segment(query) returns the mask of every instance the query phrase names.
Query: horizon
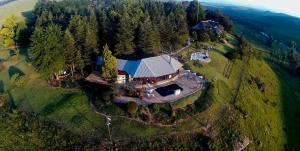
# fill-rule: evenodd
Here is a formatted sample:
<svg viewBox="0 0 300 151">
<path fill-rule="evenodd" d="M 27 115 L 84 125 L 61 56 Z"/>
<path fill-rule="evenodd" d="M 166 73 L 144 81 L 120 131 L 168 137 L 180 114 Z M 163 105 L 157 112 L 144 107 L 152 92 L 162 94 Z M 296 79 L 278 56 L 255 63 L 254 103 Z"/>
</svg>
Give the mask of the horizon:
<svg viewBox="0 0 300 151">
<path fill-rule="evenodd" d="M 228 4 L 232 5 L 248 7 L 256 9 L 265 10 L 267 10 L 278 13 L 282 13 L 296 17 L 300 18 L 300 7 L 299 3 L 297 6 L 297 0 L 288 0 L 284 1 L 280 0 L 272 0 L 272 2 L 269 1 L 271 0 L 263 0 L 259 1 L 249 0 L 198 0 L 201 2 L 211 3 L 224 4 Z"/>
</svg>

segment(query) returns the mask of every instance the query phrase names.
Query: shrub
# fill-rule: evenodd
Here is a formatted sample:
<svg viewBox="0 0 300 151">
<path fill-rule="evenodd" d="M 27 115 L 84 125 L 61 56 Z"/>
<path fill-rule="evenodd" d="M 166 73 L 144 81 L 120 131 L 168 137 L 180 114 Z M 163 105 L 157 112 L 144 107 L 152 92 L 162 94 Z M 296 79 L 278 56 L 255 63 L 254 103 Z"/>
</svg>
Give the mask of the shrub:
<svg viewBox="0 0 300 151">
<path fill-rule="evenodd" d="M 225 56 L 227 58 L 231 60 L 236 59 L 238 59 L 239 55 L 237 51 L 230 51 L 226 53 Z"/>
<path fill-rule="evenodd" d="M 133 114 L 137 112 L 138 110 L 138 104 L 135 102 L 129 102 L 127 108 L 127 112 L 131 114 Z"/>
</svg>

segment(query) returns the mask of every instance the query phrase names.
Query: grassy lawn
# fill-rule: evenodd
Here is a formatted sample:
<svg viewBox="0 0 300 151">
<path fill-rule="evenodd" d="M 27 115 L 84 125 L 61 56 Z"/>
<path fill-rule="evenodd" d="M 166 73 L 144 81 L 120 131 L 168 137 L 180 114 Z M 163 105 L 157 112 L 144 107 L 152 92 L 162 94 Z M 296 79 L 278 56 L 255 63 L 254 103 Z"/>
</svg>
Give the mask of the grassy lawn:
<svg viewBox="0 0 300 151">
<path fill-rule="evenodd" d="M 11 2 L 5 5 L 1 6 L 0 7 L 0 24 L 8 17 L 14 14 L 15 15 L 21 19 L 26 19 L 24 18 L 30 19 L 32 16 L 33 15 L 29 12 L 34 8 L 35 3 L 36 5 L 37 0 L 16 0 L 18 1 Z"/>
<path fill-rule="evenodd" d="M 241 61 L 233 61 L 231 73 L 229 78 L 226 78 L 223 73 L 225 68 L 229 61 L 224 55 L 227 52 L 232 50 L 237 43 L 235 38 L 231 35 L 227 35 L 227 37 L 229 44 L 215 43 L 208 43 L 214 47 L 214 49 L 208 53 L 212 60 L 210 63 L 203 63 L 201 67 L 191 61 L 186 61 L 185 66 L 189 69 L 191 69 L 191 71 L 204 76 L 208 80 L 213 81 L 213 86 L 208 92 L 208 100 L 211 101 L 211 105 L 209 108 L 202 112 L 193 120 L 187 121 L 182 126 L 177 128 L 183 130 L 196 128 L 204 124 L 211 123 L 217 119 L 221 110 L 224 105 L 228 104 L 231 98 L 232 94 L 232 90 L 235 88 L 237 80 L 241 65 Z M 190 48 L 189 51 L 184 51 L 180 54 L 188 60 L 191 52 L 197 51 L 197 48 Z"/>
<path fill-rule="evenodd" d="M 30 63 L 27 62 L 23 55 L 18 55 L 10 57 L 8 50 L 1 50 L 0 54 L 6 54 L 1 56 L 5 58 L 5 68 L 0 71 L 0 79 L 3 90 L 9 94 L 11 99 L 18 107 L 20 109 L 28 111 L 34 111 L 42 117 L 62 124 L 69 129 L 79 134 L 85 133 L 87 135 L 101 137 L 107 135 L 107 129 L 105 123 L 105 119 L 101 116 L 95 113 L 90 106 L 87 96 L 80 90 L 71 90 L 59 88 L 53 88 L 49 87 L 48 83 L 39 76 Z M 119 118 L 112 121 L 113 129 L 112 133 L 117 137 L 123 137 L 127 136 L 138 137 L 154 136 L 157 132 L 163 133 L 168 130 L 163 128 L 151 127 L 139 124 L 140 123 L 132 122 Z M 27 83 L 22 87 L 11 88 L 11 76 L 14 74 L 19 72 L 23 73 Z M 13 67 L 14 71 L 10 71 Z"/>
<path fill-rule="evenodd" d="M 0 73 L 0 81 L 2 81 L 4 89 L 10 96 L 10 99 L 14 101 L 18 108 L 30 111 L 31 110 L 45 117 L 60 123 L 65 123 L 69 127 L 79 132 L 82 132 L 82 130 L 92 130 L 95 128 L 103 126 L 103 121 L 102 117 L 95 114 L 92 110 L 90 106 L 87 98 L 83 92 L 79 91 L 68 90 L 57 88 L 50 88 L 47 83 L 47 82 L 40 78 L 39 75 L 30 64 L 25 61 L 24 57 L 20 55 L 16 55 L 8 59 L 5 63 L 5 67 Z M 12 88 L 10 79 L 13 74 L 15 74 L 11 69 L 18 71 L 16 73 L 20 72 L 24 73 L 26 79 L 26 83 L 23 87 Z M 0 52 L 4 53 L 5 49 Z M 93 123 L 89 122 L 92 121 Z"/>
</svg>

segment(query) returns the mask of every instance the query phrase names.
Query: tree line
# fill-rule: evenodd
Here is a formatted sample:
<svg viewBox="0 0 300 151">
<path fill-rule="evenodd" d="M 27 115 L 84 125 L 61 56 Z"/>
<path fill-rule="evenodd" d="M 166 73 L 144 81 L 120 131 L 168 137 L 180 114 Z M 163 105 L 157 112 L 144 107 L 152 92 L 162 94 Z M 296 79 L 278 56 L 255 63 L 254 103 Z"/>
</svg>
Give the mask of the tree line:
<svg viewBox="0 0 300 151">
<path fill-rule="evenodd" d="M 112 52 L 116 57 L 136 58 L 160 54 L 163 50 L 168 52 L 179 48 L 185 45 L 188 39 L 189 35 L 186 6 L 179 2 L 166 2 L 146 0 L 133 1 L 129 0 L 120 1 L 116 0 L 111 1 L 109 0 L 95 1 L 81 0 L 75 1 L 71 0 L 57 1 L 52 1 L 40 0 L 36 5 L 34 10 L 35 20 L 35 28 L 31 38 L 30 50 L 33 58 L 33 64 L 46 76 L 50 75 L 56 77 L 62 69 L 67 69 L 73 73 L 77 70 L 82 71 L 86 67 L 92 67 L 97 55 L 102 55 L 104 46 Z"/>
</svg>

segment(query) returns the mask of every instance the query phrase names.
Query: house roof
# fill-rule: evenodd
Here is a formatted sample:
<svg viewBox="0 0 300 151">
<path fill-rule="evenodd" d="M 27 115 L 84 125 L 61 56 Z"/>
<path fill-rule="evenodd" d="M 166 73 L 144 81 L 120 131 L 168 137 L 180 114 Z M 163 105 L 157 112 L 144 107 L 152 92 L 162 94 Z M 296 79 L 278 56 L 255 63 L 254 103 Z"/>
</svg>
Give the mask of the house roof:
<svg viewBox="0 0 300 151">
<path fill-rule="evenodd" d="M 134 61 L 119 59 L 117 59 L 117 68 L 118 70 L 127 72 L 131 77 L 135 78 L 154 77 L 159 77 L 161 76 L 175 73 L 179 69 L 183 66 L 180 62 L 173 58 L 168 55 L 162 55 L 160 56 L 152 57 Z"/>
<path fill-rule="evenodd" d="M 198 23 L 198 24 L 193 27 L 192 26 L 192 30 L 204 30 L 212 28 L 215 28 L 219 26 L 219 23 L 215 21 L 211 20 L 206 20 L 208 21 L 202 21 Z"/>
</svg>

